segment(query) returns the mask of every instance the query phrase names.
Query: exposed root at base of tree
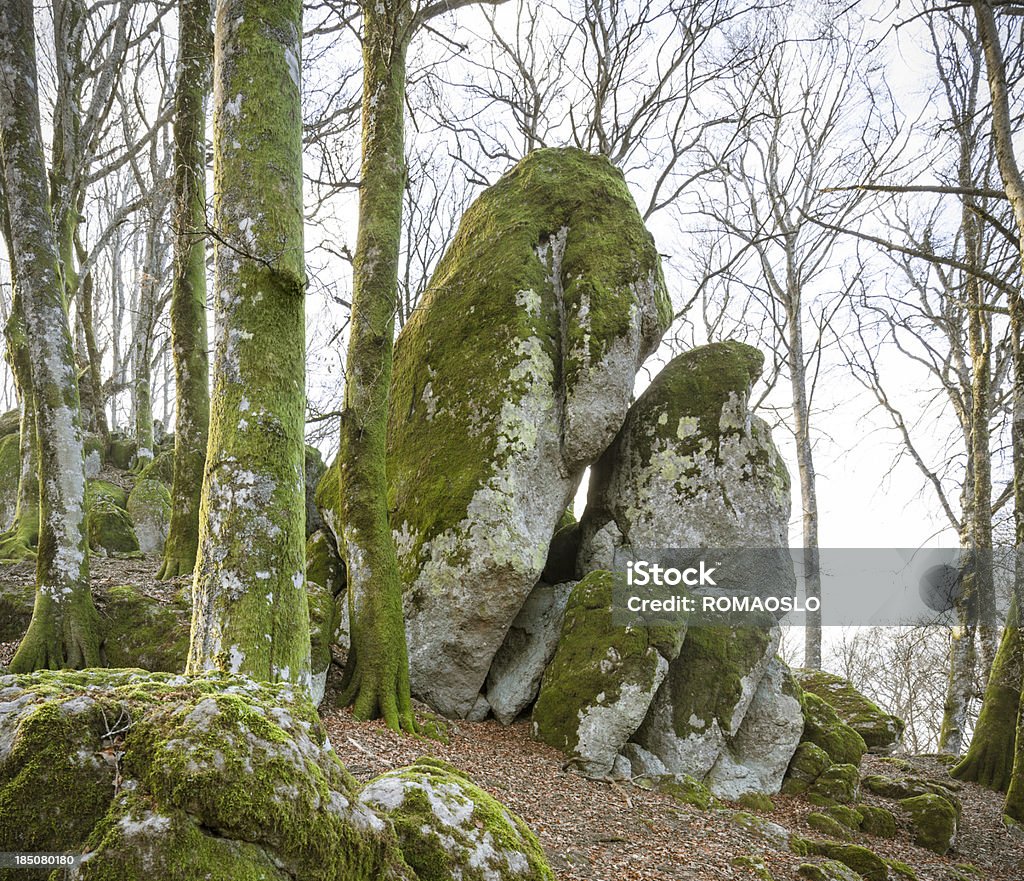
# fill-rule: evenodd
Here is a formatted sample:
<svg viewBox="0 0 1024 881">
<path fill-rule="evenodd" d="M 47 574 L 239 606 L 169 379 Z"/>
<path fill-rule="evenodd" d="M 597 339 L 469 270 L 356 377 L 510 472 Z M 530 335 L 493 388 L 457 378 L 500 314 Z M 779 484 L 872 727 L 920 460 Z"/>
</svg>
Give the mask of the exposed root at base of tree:
<svg viewBox="0 0 1024 881">
<path fill-rule="evenodd" d="M 418 729 L 412 707 L 408 672 L 386 662 L 370 665 L 360 664 L 354 643 L 346 665 L 339 705 L 352 707 L 353 717 L 366 722 L 380 717 L 391 730 L 408 734 L 418 734 Z"/>
</svg>

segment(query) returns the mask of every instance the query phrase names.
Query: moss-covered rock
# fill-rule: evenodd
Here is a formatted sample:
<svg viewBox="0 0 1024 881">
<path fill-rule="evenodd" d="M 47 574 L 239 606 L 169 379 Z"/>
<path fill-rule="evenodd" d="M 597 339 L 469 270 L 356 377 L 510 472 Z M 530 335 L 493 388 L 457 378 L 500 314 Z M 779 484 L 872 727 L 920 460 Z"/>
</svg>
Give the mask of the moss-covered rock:
<svg viewBox="0 0 1024 881">
<path fill-rule="evenodd" d="M 703 624 L 688 630 L 680 652 L 672 661 L 664 684 L 657 694 L 647 718 L 633 739 L 664 763 L 669 772 L 690 774 L 703 780 L 717 763 L 729 739 L 735 736 L 754 698 L 757 687 L 776 651 L 779 631 L 728 619 L 724 617 L 714 626 Z M 787 753 L 778 771 L 779 782 L 789 759 Z M 729 791 L 724 797 L 737 797 L 739 793 Z M 799 706 L 794 701 L 793 711 L 798 713 Z M 793 737 L 793 749 L 799 733 Z"/>
<path fill-rule="evenodd" d="M 819 856 L 842 863 L 866 881 L 896 881 L 901 878 L 910 880 L 915 875 L 906 866 L 895 861 L 888 861 L 866 847 L 854 844 L 809 839 L 794 835 L 791 841 L 791 850 L 801 856 Z"/>
<path fill-rule="evenodd" d="M 96 501 L 108 502 L 119 508 L 127 510 L 128 493 L 121 487 L 109 481 L 99 479 L 87 480 L 85 502 L 87 511 Z"/>
<path fill-rule="evenodd" d="M 889 754 L 898 747 L 906 724 L 897 717 L 884 712 L 873 702 L 852 686 L 848 680 L 825 671 L 804 669 L 793 671 L 803 690 L 812 693 L 823 699 L 834 709 L 841 720 L 860 734 L 871 753 Z"/>
<path fill-rule="evenodd" d="M 840 719 L 835 710 L 824 700 L 812 692 L 803 692 L 801 701 L 804 719 L 803 741 L 811 742 L 822 748 L 835 763 L 858 765 L 867 748 L 863 738 L 852 728 Z"/>
<path fill-rule="evenodd" d="M 304 465 L 306 509 L 306 531 L 307 539 L 319 530 L 323 529 L 325 525 L 319 512 L 316 502 L 316 492 L 321 479 L 327 471 L 322 455 L 318 449 L 307 444 L 305 448 Z"/>
<path fill-rule="evenodd" d="M 101 651 L 108 666 L 118 668 L 140 668 L 148 671 L 177 673 L 184 670 L 188 651 L 191 614 L 191 605 L 180 598 L 167 602 L 148 595 L 131 585 L 108 587 L 97 603 L 101 614 Z"/>
<path fill-rule="evenodd" d="M 173 484 L 173 460 L 174 456 L 172 448 L 158 453 L 139 471 L 138 478 L 140 482 L 146 480 L 157 480 L 170 490 Z"/>
<path fill-rule="evenodd" d="M 809 881 L 862 881 L 863 876 L 853 870 L 843 863 L 836 860 L 825 860 L 819 863 L 805 863 L 800 865 L 797 870 L 798 876 Z"/>
<path fill-rule="evenodd" d="M 896 837 L 897 826 L 894 814 L 886 808 L 878 806 L 864 805 L 859 805 L 858 810 L 861 815 L 860 827 L 863 832 L 878 837 L 890 839 Z"/>
<path fill-rule="evenodd" d="M 703 783 L 688 775 L 675 775 L 667 774 L 651 778 L 646 776 L 632 781 L 643 788 L 655 789 L 672 797 L 676 802 L 696 807 L 702 810 L 706 810 L 711 807 L 715 800 L 709 789 Z"/>
<path fill-rule="evenodd" d="M 544 149 L 531 153 L 469 206 L 415 313 L 401 331 L 395 347 L 387 457 L 391 507 L 401 574 L 406 585 L 406 614 L 413 690 L 447 715 L 465 716 L 472 708 L 506 630 L 540 576 L 552 535 L 585 469 L 608 446 L 625 417 L 639 365 L 656 346 L 672 315 L 656 249 L 620 172 L 606 158 L 573 149 Z"/>
<path fill-rule="evenodd" d="M 844 804 L 836 804 L 825 809 L 824 813 L 837 821 L 850 830 L 856 830 L 860 829 L 863 822 L 864 816 L 860 808 Z"/>
<path fill-rule="evenodd" d="M 799 744 L 790 762 L 782 788 L 783 794 L 800 794 L 806 792 L 818 778 L 822 774 L 833 764 L 828 754 L 820 747 L 809 741 L 804 741 Z"/>
<path fill-rule="evenodd" d="M 851 829 L 833 816 L 820 812 L 812 812 L 806 816 L 806 823 L 814 830 L 830 837 L 842 840 L 849 840 L 853 837 Z"/>
<path fill-rule="evenodd" d="M 21 411 L 18 407 L 4 412 L 0 416 L 0 438 L 5 438 L 12 434 L 16 434 L 20 432 Z"/>
<path fill-rule="evenodd" d="M 106 449 L 105 462 L 115 468 L 122 470 L 129 470 L 133 465 L 138 446 L 134 439 L 122 436 L 112 435 Z"/>
<path fill-rule="evenodd" d="M 127 510 L 133 525 L 140 550 L 147 554 L 162 554 L 170 526 L 172 504 L 170 492 L 165 484 L 157 480 L 139 478 L 128 497 Z"/>
<path fill-rule="evenodd" d="M 83 445 L 85 461 L 85 474 L 88 479 L 96 478 L 99 474 L 102 466 L 105 443 L 99 435 L 87 432 L 83 436 Z"/>
<path fill-rule="evenodd" d="M 449 881 L 454 878 L 472 881 L 555 881 L 538 840 L 522 820 L 473 783 L 467 776 L 446 763 L 435 759 L 422 758 L 410 766 L 389 772 L 368 782 L 359 793 L 359 802 L 390 819 L 397 833 L 403 856 L 419 881 Z"/>
<path fill-rule="evenodd" d="M 909 816 L 913 829 L 913 840 L 917 845 L 943 855 L 955 848 L 958 834 L 958 812 L 947 799 L 932 793 L 923 794 L 900 800 L 898 805 Z"/>
<path fill-rule="evenodd" d="M 763 812 L 770 812 L 775 809 L 775 805 L 770 796 L 762 792 L 756 792 L 752 791 L 741 794 L 737 801 L 743 807 L 748 810 Z"/>
<path fill-rule="evenodd" d="M 17 505 L 19 480 L 21 468 L 20 455 L 20 436 L 16 433 L 0 437 L 0 530 L 8 528 L 13 522 Z"/>
<path fill-rule="evenodd" d="M 917 776 L 897 777 L 886 775 L 867 775 L 862 782 L 864 788 L 873 793 L 882 797 L 900 800 L 924 794 L 933 794 L 945 798 L 959 815 L 962 809 L 961 801 L 953 789 L 961 784 L 951 780 L 937 780 Z"/>
<path fill-rule="evenodd" d="M 126 510 L 105 499 L 96 499 L 89 507 L 87 517 L 89 544 L 91 551 L 109 554 L 134 554 L 139 552 L 139 544 L 130 518 Z"/>
<path fill-rule="evenodd" d="M 13 641 L 23 636 L 31 619 L 35 597 L 35 585 L 28 581 L 11 581 L 1 580 L 0 585 L 0 642 Z"/>
<path fill-rule="evenodd" d="M 859 793 L 860 780 L 857 766 L 850 764 L 833 764 L 819 776 L 810 787 L 808 791 L 808 797 L 812 802 L 823 805 L 836 804 L 851 804 L 855 802 Z"/>
<path fill-rule="evenodd" d="M 333 596 L 341 594 L 346 585 L 346 572 L 344 564 L 338 555 L 333 537 L 324 530 L 318 530 L 308 537 L 306 545 L 306 580 L 313 582 L 330 591 Z"/>
<path fill-rule="evenodd" d="M 775 881 L 775 877 L 767 865 L 763 858 L 747 854 L 743 854 L 732 859 L 731 864 L 735 867 L 748 870 L 753 876 L 761 881 Z"/>
<path fill-rule="evenodd" d="M 311 881 L 414 879 L 401 857 L 390 823 L 357 799 L 356 786 L 331 748 L 311 702 L 287 685 L 265 685 L 235 676 L 188 677 L 128 670 L 102 671 L 0 677 L 0 844 L 0 849 L 89 853 L 77 872 L 80 879 L 191 881 L 196 878 L 253 880 L 302 877 Z"/>
<path fill-rule="evenodd" d="M 307 597 L 310 621 L 312 698 L 315 705 L 319 705 L 323 698 L 328 674 L 332 659 L 331 650 L 335 632 L 340 621 L 340 609 L 330 589 L 315 582 L 307 579 Z"/>
<path fill-rule="evenodd" d="M 790 500 L 788 471 L 773 443 L 768 425 L 747 411 L 751 389 L 760 374 L 764 359 L 760 352 L 744 344 L 730 341 L 700 347 L 677 356 L 659 373 L 631 409 L 615 441 L 593 467 L 586 509 L 581 519 L 580 571 L 611 566 L 615 548 L 785 548 L 787 543 Z M 794 579 L 787 554 L 772 575 L 788 584 Z M 761 563 L 774 563 L 766 553 Z"/>
<path fill-rule="evenodd" d="M 613 613 L 613 597 L 618 577 L 606 571 L 595 571 L 578 583 L 569 596 L 556 652 L 544 675 L 532 715 L 534 736 L 571 756 L 579 769 L 592 777 L 609 774 L 619 752 L 639 726 L 669 666 L 665 656 L 678 652 L 681 633 L 618 623 Z"/>
</svg>

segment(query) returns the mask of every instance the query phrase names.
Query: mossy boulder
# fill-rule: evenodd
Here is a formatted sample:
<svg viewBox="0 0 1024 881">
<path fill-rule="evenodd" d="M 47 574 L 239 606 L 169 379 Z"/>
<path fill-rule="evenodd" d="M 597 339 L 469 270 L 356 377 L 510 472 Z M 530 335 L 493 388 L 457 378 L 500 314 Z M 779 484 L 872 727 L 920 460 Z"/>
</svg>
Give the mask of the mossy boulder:
<svg viewBox="0 0 1024 881">
<path fill-rule="evenodd" d="M 83 445 L 85 461 L 85 474 L 88 479 L 96 478 L 99 474 L 102 466 L 105 444 L 102 438 L 97 434 L 86 432 L 83 436 Z"/>
<path fill-rule="evenodd" d="M 714 804 L 715 800 L 709 789 L 702 783 L 689 775 L 679 775 L 664 774 L 653 776 L 638 776 L 633 778 L 632 782 L 640 788 L 654 790 L 664 793 L 672 797 L 676 802 L 696 807 L 702 810 L 706 810 Z"/>
<path fill-rule="evenodd" d="M 31 580 L 0 580 L 0 643 L 20 639 L 24 634 L 31 619 L 35 597 L 35 586 Z"/>
<path fill-rule="evenodd" d="M 795 835 L 791 841 L 791 850 L 801 856 L 818 856 L 841 863 L 866 881 L 894 881 L 914 878 L 913 872 L 899 862 L 887 860 L 868 848 L 855 844 L 809 839 Z M 804 873 L 803 877 L 812 877 Z"/>
<path fill-rule="evenodd" d="M 586 508 L 580 522 L 579 571 L 610 567 L 616 550 L 667 548 L 750 548 L 777 549 L 787 547 L 790 496 L 788 472 L 772 440 L 768 425 L 748 411 L 748 401 L 765 359 L 758 349 L 730 340 L 700 347 L 676 356 L 658 374 L 630 410 L 618 436 L 593 467 Z M 773 567 L 770 577 L 788 586 L 794 581 L 789 556 L 764 554 L 756 562 Z"/>
<path fill-rule="evenodd" d="M 793 795 L 806 792 L 818 778 L 822 774 L 833 764 L 828 754 L 820 747 L 808 741 L 804 741 L 799 744 L 790 762 L 782 788 L 782 793 Z"/>
<path fill-rule="evenodd" d="M 390 819 L 397 834 L 403 856 L 418 881 L 449 881 L 455 877 L 464 881 L 555 881 L 536 837 L 522 820 L 477 786 L 464 774 L 445 762 L 430 758 L 421 758 L 411 766 L 386 773 L 368 782 L 359 793 L 359 803 Z"/>
<path fill-rule="evenodd" d="M 138 447 L 136 441 L 132 438 L 112 434 L 107 445 L 105 457 L 105 462 L 115 468 L 122 470 L 129 470 L 133 465 Z"/>
<path fill-rule="evenodd" d="M 638 368 L 656 346 L 673 315 L 655 243 L 645 227 L 621 172 L 604 157 L 573 149 L 540 149 L 528 155 L 469 206 L 419 305 L 396 339 L 387 453 L 390 507 L 405 595 L 412 687 L 416 693 L 447 715 L 464 717 L 473 709 L 492 660 L 510 624 L 541 575 L 551 538 L 586 468 L 607 448 L 626 415 Z"/>
<path fill-rule="evenodd" d="M 947 799 L 932 793 L 925 793 L 898 801 L 900 808 L 909 818 L 913 828 L 913 839 L 916 844 L 940 855 L 944 855 L 955 848 L 958 834 L 958 813 L 954 807 Z"/>
<path fill-rule="evenodd" d="M 865 789 L 877 795 L 887 798 L 901 800 L 925 794 L 933 794 L 945 799 L 959 815 L 962 809 L 961 802 L 955 791 L 961 784 L 951 780 L 939 780 L 916 776 L 896 777 L 885 775 L 867 775 L 862 781 Z"/>
<path fill-rule="evenodd" d="M 568 598 L 557 648 L 544 674 L 532 715 L 534 736 L 572 757 L 575 767 L 591 776 L 608 776 L 622 747 L 639 727 L 669 667 L 668 659 L 678 652 L 682 633 L 620 623 L 613 612 L 613 596 L 620 579 L 608 571 L 594 571 L 577 584 Z"/>
<path fill-rule="evenodd" d="M 809 881 L 862 881 L 863 877 L 843 863 L 836 860 L 825 860 L 819 863 L 805 863 L 800 865 L 797 870 L 798 876 Z"/>
<path fill-rule="evenodd" d="M 98 599 L 98 605 L 101 615 L 101 651 L 108 666 L 118 668 L 140 668 L 147 671 L 177 673 L 184 670 L 188 652 L 191 615 L 191 604 L 180 597 L 167 601 L 148 595 L 132 585 L 108 587 Z"/>
<path fill-rule="evenodd" d="M 166 485 L 158 480 L 139 478 L 128 497 L 127 510 L 132 522 L 138 542 L 139 548 L 144 554 L 161 554 L 169 531 L 172 505 L 171 495 Z"/>
<path fill-rule="evenodd" d="M 832 761 L 837 763 L 859 765 L 860 761 L 867 749 L 865 742 L 858 732 L 841 720 L 835 710 L 823 699 L 812 692 L 803 692 L 801 701 L 804 720 L 804 727 L 801 739 L 815 744 L 820 747 L 828 754 Z"/>
<path fill-rule="evenodd" d="M 486 697 L 493 715 L 503 724 L 510 724 L 533 702 L 538 693 L 543 675 L 556 650 L 569 597 L 576 582 L 554 585 L 540 582 L 531 592 L 512 624 L 492 662 L 486 682 Z"/>
<path fill-rule="evenodd" d="M 853 806 L 845 804 L 837 804 L 826 808 L 823 812 L 837 821 L 850 830 L 857 830 L 861 828 L 864 816 L 859 806 Z"/>
<path fill-rule="evenodd" d="M 13 522 L 17 505 L 19 480 L 21 471 L 20 452 L 20 436 L 16 433 L 0 437 L 0 530 L 8 528 Z"/>
<path fill-rule="evenodd" d="M 304 465 L 306 509 L 306 534 L 307 538 L 325 527 L 316 503 L 316 493 L 320 480 L 326 472 L 327 468 L 319 450 L 307 444 L 305 448 Z"/>
<path fill-rule="evenodd" d="M 822 773 L 809 788 L 808 797 L 812 802 L 820 804 L 851 804 L 856 801 L 859 793 L 860 783 L 859 771 L 856 765 L 848 764 L 834 764 Z"/>
<path fill-rule="evenodd" d="M 358 800 L 355 783 L 332 750 L 311 702 L 289 686 L 260 684 L 241 677 L 221 675 L 195 678 L 130 669 L 0 676 L 0 850 L 58 851 L 88 855 L 75 876 L 80 879 L 191 881 L 196 878 L 282 881 L 298 877 L 312 881 L 414 879 L 403 861 L 390 822 Z M 25 873 L 18 878 L 45 878 L 48 873 Z"/>
<path fill-rule="evenodd" d="M 306 574 L 307 580 L 329 590 L 334 597 L 340 595 L 346 586 L 346 572 L 344 563 L 339 557 L 333 537 L 326 530 L 317 530 L 307 538 L 306 549 Z"/>
<path fill-rule="evenodd" d="M 103 498 L 96 498 L 88 508 L 87 519 L 89 546 L 92 551 L 112 555 L 138 554 L 139 545 L 132 522 L 126 510 Z"/>
<path fill-rule="evenodd" d="M 860 830 L 868 834 L 878 837 L 890 839 L 896 837 L 897 826 L 894 814 L 886 808 L 878 806 L 866 805 L 858 805 L 858 811 L 861 816 Z"/>
<path fill-rule="evenodd" d="M 771 812 L 775 809 L 775 805 L 770 796 L 762 792 L 750 791 L 742 794 L 737 801 L 744 809 L 761 812 Z"/>
<path fill-rule="evenodd" d="M 312 696 L 314 704 L 319 705 L 323 698 L 328 674 L 332 659 L 331 650 L 335 632 L 340 621 L 340 608 L 331 590 L 307 578 L 307 598 L 310 621 Z"/>
<path fill-rule="evenodd" d="M 13 434 L 17 434 L 20 432 L 21 414 L 20 408 L 14 408 L 0 414 L 0 439 L 5 438 Z"/>
<path fill-rule="evenodd" d="M 681 650 L 671 662 L 667 676 L 634 740 L 659 759 L 671 773 L 688 774 L 704 781 L 725 751 L 729 741 L 736 737 L 764 674 L 775 655 L 779 636 L 777 629 L 745 625 L 724 617 L 714 626 L 705 624 L 688 629 Z M 719 797 L 733 798 L 759 786 L 733 787 L 734 782 L 743 780 L 743 776 L 730 769 L 731 773 L 707 780 Z M 798 738 L 797 732 L 777 771 L 778 781 L 770 789 L 776 792 Z M 794 700 L 793 711 L 798 721 L 799 706 Z M 724 783 L 720 791 L 714 786 L 718 782 Z"/>
<path fill-rule="evenodd" d="M 793 672 L 805 692 L 813 693 L 825 701 L 834 709 L 841 720 L 860 734 L 870 752 L 880 754 L 888 754 L 898 748 L 906 724 L 898 717 L 884 712 L 873 702 L 856 689 L 844 678 L 824 671 L 803 669 Z"/>
<path fill-rule="evenodd" d="M 830 837 L 842 840 L 850 840 L 853 836 L 850 828 L 831 815 L 820 812 L 812 812 L 806 816 L 806 823 L 814 830 Z"/>
<path fill-rule="evenodd" d="M 174 457 L 173 450 L 169 449 L 158 453 L 147 462 L 140 470 L 138 476 L 138 481 L 149 480 L 157 480 L 170 490 L 173 485 L 173 463 Z"/>
<path fill-rule="evenodd" d="M 85 504 L 87 512 L 96 501 L 107 502 L 119 508 L 127 510 L 128 492 L 120 486 L 109 481 L 99 479 L 87 480 L 85 499 Z"/>
</svg>

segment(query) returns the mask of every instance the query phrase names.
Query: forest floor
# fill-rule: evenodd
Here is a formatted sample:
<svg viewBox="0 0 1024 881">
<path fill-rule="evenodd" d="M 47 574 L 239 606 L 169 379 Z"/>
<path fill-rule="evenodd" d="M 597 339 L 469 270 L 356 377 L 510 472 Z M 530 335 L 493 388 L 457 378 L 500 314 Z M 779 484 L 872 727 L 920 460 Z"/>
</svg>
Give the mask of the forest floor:
<svg viewBox="0 0 1024 881">
<path fill-rule="evenodd" d="M 821 838 L 805 821 L 817 809 L 801 796 L 773 796 L 774 810 L 759 812 L 755 824 L 736 822 L 749 814 L 739 804 L 703 810 L 627 782 L 613 783 L 587 779 L 565 769 L 565 756 L 531 738 L 528 720 L 505 727 L 494 721 L 449 723 L 449 743 L 394 734 L 379 722 L 357 723 L 347 710 L 332 705 L 341 671 L 335 664 L 321 714 L 333 746 L 352 774 L 362 782 L 428 754 L 444 759 L 467 773 L 475 782 L 520 815 L 537 834 L 560 881 L 709 881 L 713 879 L 763 879 L 756 866 L 761 865 L 778 881 L 798 878 L 797 869 L 806 860 L 791 853 L 784 841 L 789 833 Z M 1001 796 L 974 785 L 951 782 L 964 806 L 957 851 L 943 858 L 912 844 L 906 827 L 892 841 L 859 834 L 855 842 L 872 849 L 884 858 L 900 860 L 914 868 L 919 881 L 1021 881 L 1024 877 L 1024 832 L 1006 830 L 1001 819 Z M 157 560 L 92 557 L 93 592 L 102 616 L 106 587 L 129 584 L 166 602 L 187 585 L 187 578 L 156 582 Z M 0 582 L 27 588 L 34 582 L 34 566 L 28 563 L 0 568 Z M 945 766 L 933 757 L 900 756 L 922 777 L 947 778 Z M 860 766 L 862 774 L 895 773 L 891 762 L 867 755 Z M 18 641 L 0 644 L 0 665 L 9 662 Z M 862 790 L 861 801 L 892 808 L 894 803 Z M 754 857 L 752 866 L 736 864 L 742 857 Z"/>
<path fill-rule="evenodd" d="M 397 735 L 380 723 L 355 722 L 348 710 L 329 706 L 333 691 L 330 687 L 320 712 L 333 746 L 351 772 L 360 782 L 409 763 L 425 753 L 445 760 L 468 773 L 475 782 L 520 815 L 537 834 L 560 881 L 710 881 L 714 879 L 762 879 L 756 868 L 762 864 L 776 881 L 799 878 L 797 867 L 810 860 L 791 854 L 784 841 L 786 831 L 815 839 L 823 837 L 806 824 L 807 814 L 820 810 L 801 796 L 773 796 L 774 810 L 758 813 L 760 830 L 736 822 L 748 810 L 737 804 L 705 810 L 677 802 L 670 796 L 625 782 L 611 783 L 589 779 L 564 769 L 565 757 L 554 749 L 533 740 L 526 719 L 506 727 L 495 721 L 450 723 L 449 744 Z M 964 805 L 957 851 L 943 858 L 911 843 L 908 828 L 901 828 L 896 839 L 890 840 L 859 834 L 853 843 L 869 847 L 885 859 L 897 859 L 914 868 L 919 881 L 1022 881 L 1024 877 L 1024 832 L 1006 830 L 1001 819 L 1002 796 L 977 786 L 950 781 Z M 933 757 L 899 757 L 914 764 L 914 773 L 933 778 L 948 778 L 945 766 Z M 895 772 L 890 762 L 866 755 L 861 764 L 862 775 Z M 893 808 L 894 803 L 862 790 L 861 802 Z M 736 859 L 753 856 L 753 865 L 737 865 Z"/>
</svg>

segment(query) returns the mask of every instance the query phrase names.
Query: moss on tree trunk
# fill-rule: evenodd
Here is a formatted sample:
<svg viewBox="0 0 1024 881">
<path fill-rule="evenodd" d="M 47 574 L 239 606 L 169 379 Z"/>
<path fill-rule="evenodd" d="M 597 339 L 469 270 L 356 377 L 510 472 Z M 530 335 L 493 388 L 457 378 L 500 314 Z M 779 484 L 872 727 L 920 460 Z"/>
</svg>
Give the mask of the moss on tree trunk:
<svg viewBox="0 0 1024 881">
<path fill-rule="evenodd" d="M 183 0 L 179 9 L 179 76 L 175 100 L 174 135 L 174 261 L 170 316 L 176 387 L 175 447 L 171 521 L 159 578 L 170 578 L 193 571 L 198 545 L 200 499 L 208 436 L 209 408 L 206 313 L 205 220 L 205 125 L 212 45 L 211 0 Z"/>
<path fill-rule="evenodd" d="M 305 332 L 300 87 L 301 3 L 297 0 L 221 0 L 217 7 L 214 59 L 214 207 L 217 325 L 209 445 L 202 492 L 189 670 L 220 669 L 242 672 L 264 681 L 285 680 L 309 684 L 310 653 L 309 620 L 305 589 L 304 396 Z"/>
<path fill-rule="evenodd" d="M 18 221 L 12 225 L 14 275 L 22 298 L 36 419 L 40 489 L 40 532 L 37 556 L 37 590 L 32 620 L 11 665 L 12 671 L 23 672 L 43 667 L 94 666 L 99 663 L 97 616 L 89 590 L 88 555 L 85 528 L 85 471 L 77 376 L 45 176 L 38 103 L 32 0 L 13 0 L 0 6 L 0 87 L 7 97 L 0 132 L 0 147 L 9 215 Z"/>
<path fill-rule="evenodd" d="M 341 539 L 347 564 L 352 643 L 345 678 L 344 703 L 352 702 L 357 719 L 382 717 L 392 729 L 414 731 L 401 586 L 387 508 L 386 447 L 388 399 L 392 369 L 403 192 L 407 175 L 404 153 L 404 107 L 407 45 L 414 24 L 409 0 L 363 3 L 363 38 L 362 169 L 352 308 L 339 458 Z"/>
</svg>

